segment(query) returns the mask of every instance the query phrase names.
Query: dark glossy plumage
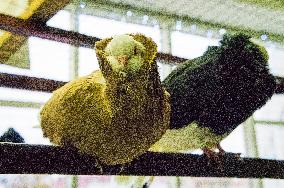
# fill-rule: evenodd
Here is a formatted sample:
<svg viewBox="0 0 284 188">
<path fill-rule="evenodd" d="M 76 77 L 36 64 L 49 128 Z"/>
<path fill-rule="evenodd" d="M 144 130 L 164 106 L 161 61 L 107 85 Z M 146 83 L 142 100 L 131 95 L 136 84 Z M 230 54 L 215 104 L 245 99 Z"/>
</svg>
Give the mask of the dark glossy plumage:
<svg viewBox="0 0 284 188">
<path fill-rule="evenodd" d="M 202 127 L 208 127 L 216 134 L 221 135 L 225 133 L 229 133 L 233 130 L 267 102 L 273 94 L 276 86 L 275 78 L 269 72 L 267 65 L 268 55 L 264 48 L 257 45 L 250 41 L 248 36 L 241 34 L 235 35 L 227 35 L 220 41 L 221 45 L 218 47 L 209 47 L 207 51 L 200 57 L 187 61 L 175 70 L 164 80 L 163 84 L 166 89 L 171 95 L 171 106 L 172 107 L 170 128 L 174 129 L 181 128 L 195 121 Z"/>
<path fill-rule="evenodd" d="M 23 143 L 25 142 L 23 137 L 13 128 L 9 128 L 0 138 L 0 142 L 6 142 L 19 143 Z"/>
</svg>

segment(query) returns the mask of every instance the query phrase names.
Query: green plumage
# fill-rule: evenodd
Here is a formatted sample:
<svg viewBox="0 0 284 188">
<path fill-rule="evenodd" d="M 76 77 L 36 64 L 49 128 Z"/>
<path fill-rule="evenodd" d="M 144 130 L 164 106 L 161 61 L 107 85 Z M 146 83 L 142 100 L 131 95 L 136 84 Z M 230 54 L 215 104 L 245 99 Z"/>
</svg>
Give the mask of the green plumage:
<svg viewBox="0 0 284 188">
<path fill-rule="evenodd" d="M 68 83 L 54 92 L 52 97 L 41 110 L 41 126 L 46 137 L 55 144 L 63 146 L 72 146 L 78 148 L 81 152 L 92 155 L 99 158 L 99 160 L 108 165 L 123 164 L 131 161 L 148 150 L 152 144 L 159 140 L 168 127 L 169 121 L 170 106 L 168 101 L 169 96 L 162 87 L 159 78 L 155 61 L 155 57 L 157 50 L 156 44 L 149 38 L 138 34 L 136 35 L 127 35 L 115 37 L 113 43 L 111 38 L 105 39 L 96 43 L 96 52 L 101 70 L 93 73 L 88 76 L 82 77 Z M 141 60 L 135 62 L 137 69 L 131 70 L 132 63 L 118 68 L 112 64 L 118 64 L 120 56 L 126 56 L 130 62 L 132 58 Z"/>
</svg>

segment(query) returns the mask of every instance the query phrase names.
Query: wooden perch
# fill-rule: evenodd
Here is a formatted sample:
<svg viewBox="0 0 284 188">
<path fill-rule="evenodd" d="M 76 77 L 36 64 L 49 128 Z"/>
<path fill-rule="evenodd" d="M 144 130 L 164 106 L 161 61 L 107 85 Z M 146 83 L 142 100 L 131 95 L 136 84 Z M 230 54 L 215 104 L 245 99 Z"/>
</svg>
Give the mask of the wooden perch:
<svg viewBox="0 0 284 188">
<path fill-rule="evenodd" d="M 265 178 L 284 179 L 284 161 L 269 160 L 263 159 L 244 158 L 238 159 L 230 155 L 221 158 L 221 165 L 214 164 L 213 162 L 210 163 L 207 158 L 201 155 L 185 154 L 172 154 L 147 152 L 130 163 L 124 166 L 123 170 L 120 173 L 121 165 L 104 167 L 104 172 L 100 174 L 100 169 L 98 168 L 96 159 L 90 156 L 81 154 L 74 149 L 62 148 L 57 146 L 39 145 L 16 144 L 2 143 L 0 147 L 1 158 L 0 163 L 0 173 L 19 174 L 78 174 L 82 175 L 86 174 L 91 175 L 132 175 L 155 176 L 182 176 L 205 177 L 227 177 L 250 178 Z"/>
</svg>

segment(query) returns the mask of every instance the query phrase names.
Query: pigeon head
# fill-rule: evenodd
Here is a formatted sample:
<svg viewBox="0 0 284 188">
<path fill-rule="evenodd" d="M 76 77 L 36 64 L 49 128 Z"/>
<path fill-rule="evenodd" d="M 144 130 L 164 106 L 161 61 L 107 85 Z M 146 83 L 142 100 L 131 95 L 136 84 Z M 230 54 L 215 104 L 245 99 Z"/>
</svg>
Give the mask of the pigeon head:
<svg viewBox="0 0 284 188">
<path fill-rule="evenodd" d="M 108 44 L 106 47 L 105 51 L 107 55 L 107 59 L 112 67 L 114 71 L 120 72 L 122 76 L 126 76 L 129 73 L 134 73 L 138 71 L 142 66 L 144 62 L 145 47 L 139 42 L 135 40 L 132 36 L 128 35 L 118 35 L 120 36 L 115 36 Z"/>
<path fill-rule="evenodd" d="M 96 43 L 96 51 L 102 73 L 106 79 L 119 80 L 129 80 L 139 78 L 142 76 L 148 75 L 155 57 L 157 49 L 156 45 L 151 39 L 144 36 L 140 34 L 125 34 L 123 35 L 119 35 L 111 38 L 105 39 Z"/>
<path fill-rule="evenodd" d="M 234 35 L 228 34 L 224 35 L 223 39 L 220 42 L 220 46 L 221 52 L 226 62 L 234 63 L 243 63 L 247 65 L 249 64 L 261 67 L 267 67 L 268 63 L 268 54 L 265 48 L 252 39 L 247 35 L 242 33 L 237 33 L 239 34 L 232 34 Z M 234 60 L 234 62 L 231 62 L 231 60 Z"/>
</svg>

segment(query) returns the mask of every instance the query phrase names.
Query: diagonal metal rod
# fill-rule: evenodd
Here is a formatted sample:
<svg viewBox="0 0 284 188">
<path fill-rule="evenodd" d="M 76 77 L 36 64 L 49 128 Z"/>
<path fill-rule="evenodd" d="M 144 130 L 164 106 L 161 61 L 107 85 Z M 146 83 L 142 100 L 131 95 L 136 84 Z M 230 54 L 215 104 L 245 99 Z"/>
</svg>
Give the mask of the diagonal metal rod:
<svg viewBox="0 0 284 188">
<path fill-rule="evenodd" d="M 99 38 L 86 35 L 77 32 L 69 31 L 47 26 L 45 22 L 42 22 L 34 19 L 31 21 L 29 21 L 2 14 L 0 14 L 0 29 L 13 33 L 18 35 L 38 37 L 44 39 L 65 43 L 79 47 L 94 48 L 96 41 L 100 40 Z M 165 62 L 166 63 L 179 63 L 184 61 L 187 59 L 175 56 L 164 53 L 157 53 L 157 59 Z"/>
<path fill-rule="evenodd" d="M 60 29 L 47 26 L 44 22 L 37 21 L 35 20 L 29 21 L 1 14 L 0 15 L 0 29 L 13 33 L 18 35 L 27 36 L 27 37 L 32 36 L 55 41 L 69 44 L 80 47 L 84 47 L 93 48 L 96 41 L 101 40 L 97 38 L 85 35 L 75 32 L 71 31 L 67 31 Z"/>
</svg>

